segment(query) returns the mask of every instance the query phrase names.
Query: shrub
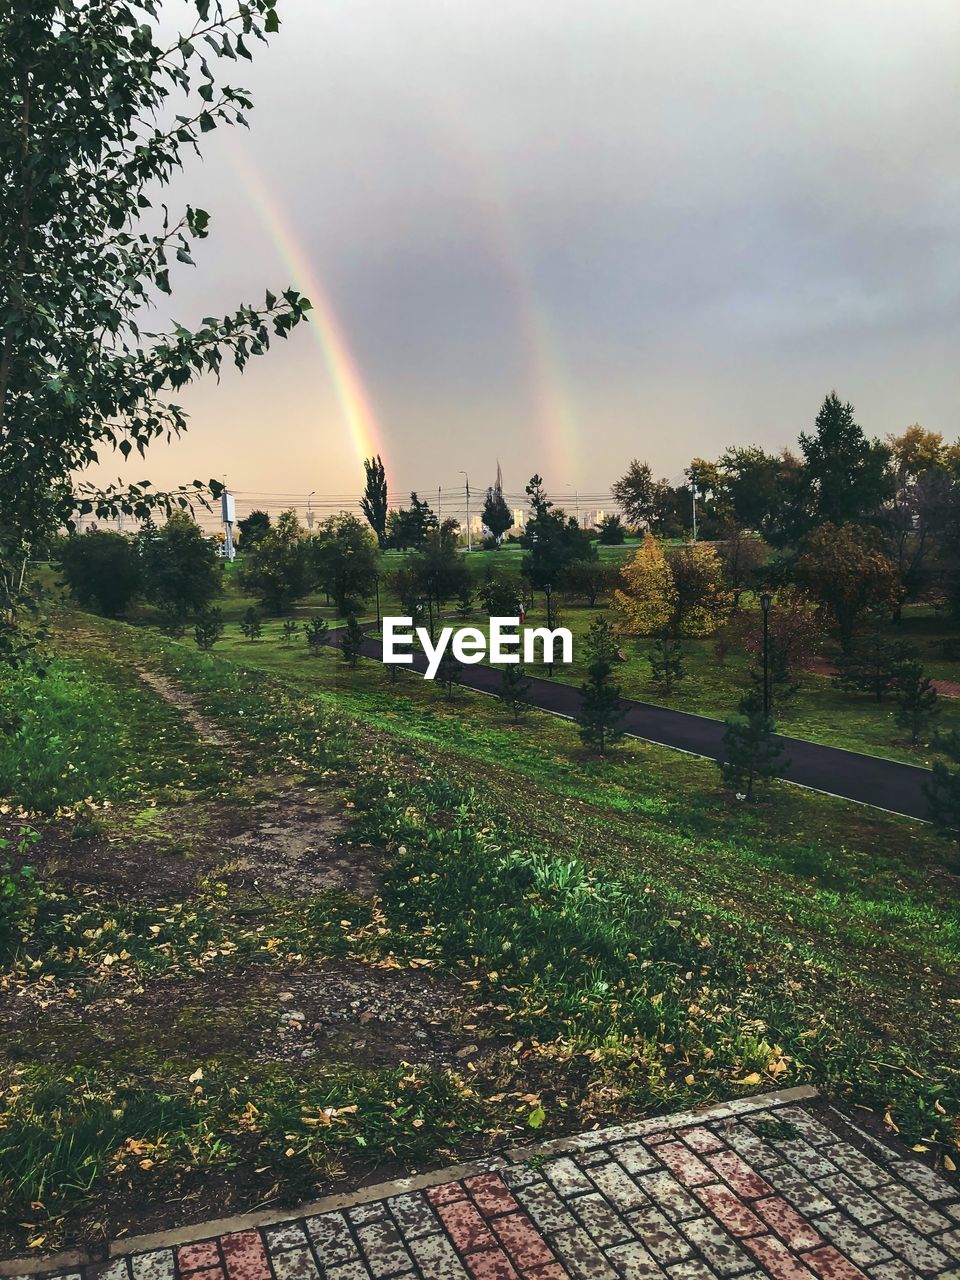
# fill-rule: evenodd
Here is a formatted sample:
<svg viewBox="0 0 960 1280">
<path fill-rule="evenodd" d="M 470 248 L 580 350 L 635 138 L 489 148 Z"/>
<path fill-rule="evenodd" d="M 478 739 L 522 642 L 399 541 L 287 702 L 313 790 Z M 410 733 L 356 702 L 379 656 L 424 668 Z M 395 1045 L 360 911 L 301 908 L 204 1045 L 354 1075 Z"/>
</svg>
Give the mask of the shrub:
<svg viewBox="0 0 960 1280">
<path fill-rule="evenodd" d="M 111 618 L 124 613 L 141 588 L 140 562 L 134 540 L 117 532 L 91 530 L 86 533 L 65 539 L 60 550 L 60 564 L 66 584 L 77 603 L 86 608 L 95 608 Z"/>
<path fill-rule="evenodd" d="M 210 651 L 223 635 L 224 626 L 222 616 L 222 612 L 218 607 L 207 611 L 199 617 L 194 629 L 195 640 L 198 648 L 205 652 Z"/>
</svg>

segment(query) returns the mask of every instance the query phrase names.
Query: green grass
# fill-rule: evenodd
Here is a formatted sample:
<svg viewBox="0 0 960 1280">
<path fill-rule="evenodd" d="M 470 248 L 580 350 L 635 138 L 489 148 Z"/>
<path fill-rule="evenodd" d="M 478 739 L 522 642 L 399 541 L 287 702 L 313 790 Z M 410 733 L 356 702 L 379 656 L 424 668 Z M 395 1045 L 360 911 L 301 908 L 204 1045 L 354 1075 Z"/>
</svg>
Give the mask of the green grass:
<svg viewBox="0 0 960 1280">
<path fill-rule="evenodd" d="M 537 713 L 515 728 L 495 701 L 461 691 L 449 702 L 434 685 L 365 662 L 352 672 L 335 652 L 282 647 L 270 624 L 265 639 L 250 644 L 232 629 L 212 656 L 143 628 L 87 619 L 82 635 L 63 618 L 59 646 L 68 663 L 96 651 L 98 677 L 123 689 L 136 662 L 178 680 L 237 741 L 229 776 L 254 791 L 272 774 L 326 789 L 351 822 L 354 847 L 381 850 L 387 863 L 381 901 L 372 905 L 341 895 L 259 897 L 229 892 L 212 872 L 190 894 L 143 902 L 60 884 L 55 871 L 40 877 L 37 899 L 18 909 L 19 940 L 3 981 L 12 992 L 42 990 L 48 1005 L 21 1051 L 1 1050 L 0 1206 L 46 1238 L 67 1239 L 83 1206 L 186 1195 L 212 1173 L 260 1170 L 258 1188 L 302 1199 L 359 1159 L 424 1162 L 517 1141 L 542 1114 L 542 1133 L 679 1107 L 766 1087 L 810 1081 L 849 1101 L 890 1115 L 907 1139 L 943 1149 L 956 1142 L 960 1103 L 960 914 L 951 849 L 926 826 L 781 785 L 758 807 L 741 806 L 721 793 L 713 764 L 635 741 L 601 764 L 584 754 L 569 722 Z M 362 965 L 417 966 L 457 979 L 478 1011 L 496 1011 L 523 1050 L 481 1063 L 473 1072 L 252 1062 L 244 1047 L 265 1018 L 257 992 L 334 955 Z M 91 1038 L 71 1028 L 70 1008 L 158 993 L 175 981 L 183 1009 L 202 1008 L 210 982 L 239 984 L 235 1020 L 170 1026 L 143 1006 L 126 1036 Z M 173 773 L 144 830 L 159 828 L 198 784 L 190 750 L 169 752 L 166 707 L 143 710 L 140 750 Z M 138 808 L 117 806 L 112 834 L 155 797 L 143 778 Z"/>
</svg>

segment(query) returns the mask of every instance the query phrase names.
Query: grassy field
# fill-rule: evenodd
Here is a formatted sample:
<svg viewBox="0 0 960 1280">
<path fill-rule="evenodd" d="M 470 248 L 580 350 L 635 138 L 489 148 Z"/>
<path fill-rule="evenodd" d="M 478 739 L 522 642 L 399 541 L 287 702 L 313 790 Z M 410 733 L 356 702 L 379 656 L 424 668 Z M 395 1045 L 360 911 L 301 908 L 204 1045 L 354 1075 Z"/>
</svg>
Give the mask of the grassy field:
<svg viewBox="0 0 960 1280">
<path fill-rule="evenodd" d="M 710 763 L 636 742 L 602 765 L 584 755 L 570 723 L 535 713 L 515 728 L 494 701 L 462 692 L 448 702 L 435 687 L 366 662 L 352 672 L 335 654 L 227 637 L 212 657 L 146 629 L 66 613 L 58 620 L 58 662 L 111 694 L 96 734 L 127 732 L 115 771 L 77 780 L 87 800 L 52 821 L 7 812 L 8 859 L 36 866 L 36 876 L 12 876 L 0 920 L 0 1199 L 8 1249 L 48 1247 L 93 1231 L 201 1217 L 215 1208 L 293 1201 L 379 1168 L 418 1167 L 507 1142 L 804 1080 L 875 1113 L 938 1157 L 960 1138 L 960 884 L 951 849 L 924 826 L 783 786 L 751 809 L 725 798 Z M 303 1026 L 283 1020 L 288 1010 L 306 1011 Z"/>
</svg>

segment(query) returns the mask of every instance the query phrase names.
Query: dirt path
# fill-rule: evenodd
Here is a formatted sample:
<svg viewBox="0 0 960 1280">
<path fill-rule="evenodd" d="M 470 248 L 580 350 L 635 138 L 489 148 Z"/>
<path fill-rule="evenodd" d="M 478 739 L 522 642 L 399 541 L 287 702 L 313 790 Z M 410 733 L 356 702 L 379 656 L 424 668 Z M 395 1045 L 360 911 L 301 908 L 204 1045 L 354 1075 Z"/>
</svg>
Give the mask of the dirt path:
<svg viewBox="0 0 960 1280">
<path fill-rule="evenodd" d="M 163 699 L 178 709 L 203 742 L 229 749 L 237 747 L 236 741 L 231 735 L 197 709 L 197 699 L 177 684 L 163 675 L 144 667 L 137 666 L 136 670 L 141 680 Z"/>
</svg>

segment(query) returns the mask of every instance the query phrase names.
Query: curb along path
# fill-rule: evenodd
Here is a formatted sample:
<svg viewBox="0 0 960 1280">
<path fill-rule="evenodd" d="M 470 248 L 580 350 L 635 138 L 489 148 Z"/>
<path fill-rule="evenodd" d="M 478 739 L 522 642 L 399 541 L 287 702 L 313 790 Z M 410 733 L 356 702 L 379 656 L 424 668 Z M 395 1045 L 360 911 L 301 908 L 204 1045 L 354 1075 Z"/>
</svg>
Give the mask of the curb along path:
<svg viewBox="0 0 960 1280">
<path fill-rule="evenodd" d="M 114 1245 L 110 1261 L 86 1265 L 75 1256 L 33 1264 L 0 1263 L 0 1275 L 56 1276 L 68 1280 L 701 1280 L 954 1280 L 960 1277 L 960 1192 L 916 1160 L 863 1135 L 804 1087 L 562 1139 L 471 1165 L 335 1197 L 284 1216 L 263 1213 Z"/>
<path fill-rule="evenodd" d="M 928 820 L 930 807 L 922 789 L 932 774 L 923 767 L 790 737 L 778 736 L 790 763 L 783 776 L 786 781 L 905 816 Z M 624 729 L 629 735 L 711 759 L 719 758 L 725 726 L 723 721 L 625 698 Z M 576 718 L 581 703 L 578 688 L 538 677 L 531 677 L 530 706 L 569 718 Z M 481 664 L 463 667 L 459 681 L 464 687 L 495 696 L 500 689 L 501 675 L 497 669 Z M 382 644 L 378 638 L 366 636 L 361 650 L 363 657 L 382 660 Z M 405 670 L 422 672 L 426 669 L 426 658 L 420 651 Z M 344 630 L 340 628 L 330 631 L 330 643 L 338 648 Z"/>
</svg>

